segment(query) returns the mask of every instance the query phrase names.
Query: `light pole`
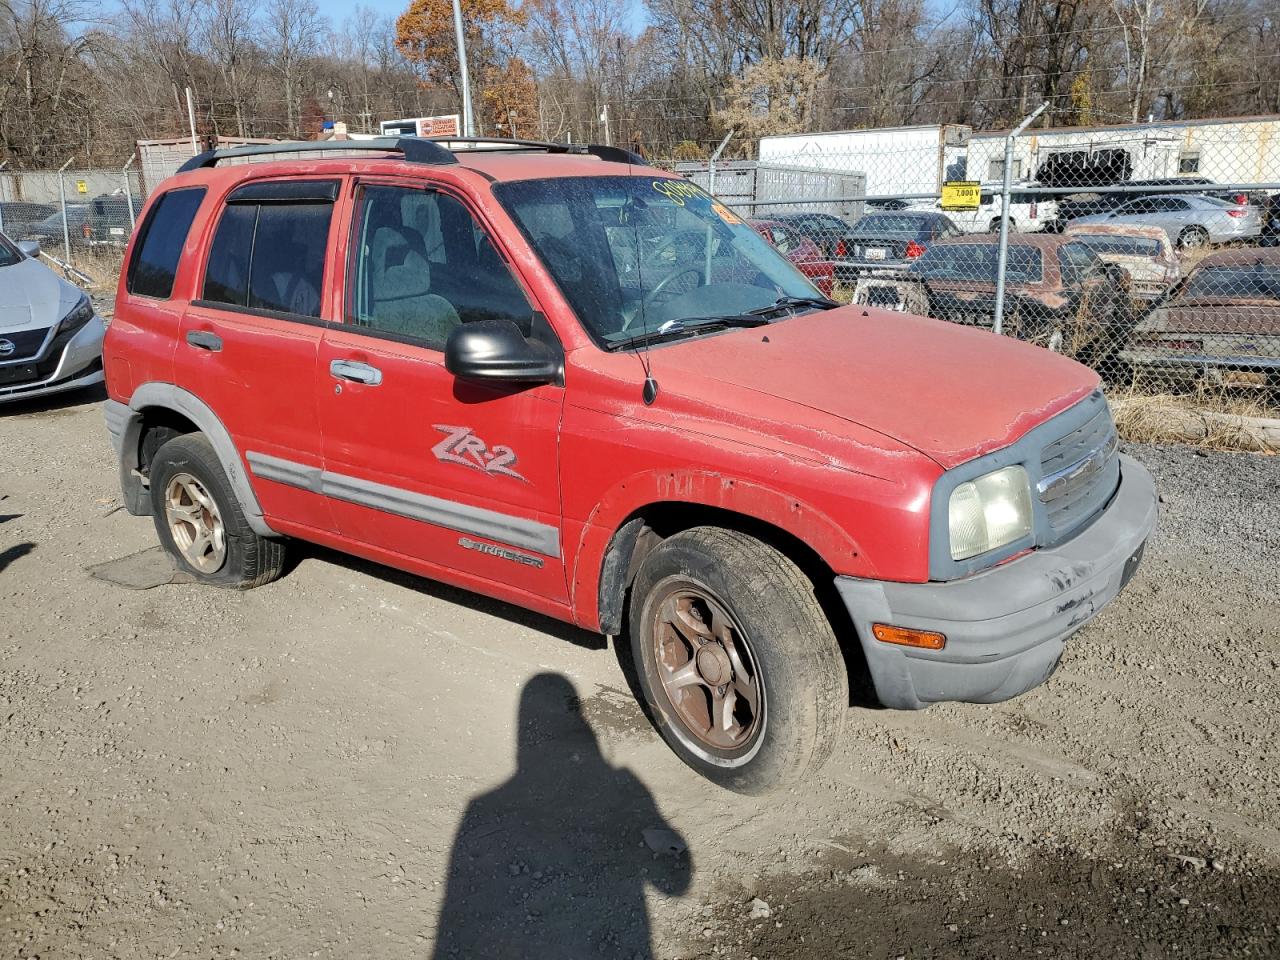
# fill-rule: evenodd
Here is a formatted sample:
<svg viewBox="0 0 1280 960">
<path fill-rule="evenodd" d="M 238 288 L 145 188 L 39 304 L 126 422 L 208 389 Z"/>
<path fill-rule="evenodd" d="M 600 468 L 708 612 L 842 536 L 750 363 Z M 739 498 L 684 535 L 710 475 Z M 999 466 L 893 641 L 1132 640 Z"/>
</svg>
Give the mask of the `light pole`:
<svg viewBox="0 0 1280 960">
<path fill-rule="evenodd" d="M 474 113 L 472 103 L 466 54 L 464 30 L 460 4 L 460 0 L 452 0 L 453 13 L 461 82 L 461 87 L 463 115 L 463 132 L 465 137 L 475 137 Z"/>
</svg>

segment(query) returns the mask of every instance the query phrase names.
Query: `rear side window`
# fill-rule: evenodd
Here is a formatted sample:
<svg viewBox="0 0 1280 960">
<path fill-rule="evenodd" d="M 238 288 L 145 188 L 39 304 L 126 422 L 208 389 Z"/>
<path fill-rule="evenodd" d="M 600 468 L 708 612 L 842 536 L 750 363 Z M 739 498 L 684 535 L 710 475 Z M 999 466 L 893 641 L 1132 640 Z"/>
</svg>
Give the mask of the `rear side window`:
<svg viewBox="0 0 1280 960">
<path fill-rule="evenodd" d="M 193 220 L 205 194 L 205 187 L 169 191 L 161 196 L 152 207 L 141 229 L 127 273 L 127 289 L 132 294 L 163 299 L 171 296 L 178 262 Z"/>
<path fill-rule="evenodd" d="M 337 195 L 337 181 L 307 182 L 290 181 L 277 183 L 255 183 L 239 189 L 229 197 L 214 236 L 205 275 L 202 299 L 206 302 L 312 318 L 319 318 L 326 251 L 334 200 Z"/>
</svg>

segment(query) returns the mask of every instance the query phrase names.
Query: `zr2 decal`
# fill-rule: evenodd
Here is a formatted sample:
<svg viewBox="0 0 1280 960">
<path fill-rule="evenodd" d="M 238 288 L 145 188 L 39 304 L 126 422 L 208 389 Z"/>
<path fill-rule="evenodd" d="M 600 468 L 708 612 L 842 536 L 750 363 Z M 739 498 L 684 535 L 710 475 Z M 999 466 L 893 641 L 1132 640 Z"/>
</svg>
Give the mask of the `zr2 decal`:
<svg viewBox="0 0 1280 960">
<path fill-rule="evenodd" d="M 447 436 L 432 448 L 433 454 L 442 462 L 459 464 L 492 475 L 503 475 L 527 482 L 526 478 L 514 469 L 517 459 L 516 455 L 510 447 L 498 444 L 491 449 L 466 426 L 455 426 L 435 424 L 434 428 Z"/>
</svg>

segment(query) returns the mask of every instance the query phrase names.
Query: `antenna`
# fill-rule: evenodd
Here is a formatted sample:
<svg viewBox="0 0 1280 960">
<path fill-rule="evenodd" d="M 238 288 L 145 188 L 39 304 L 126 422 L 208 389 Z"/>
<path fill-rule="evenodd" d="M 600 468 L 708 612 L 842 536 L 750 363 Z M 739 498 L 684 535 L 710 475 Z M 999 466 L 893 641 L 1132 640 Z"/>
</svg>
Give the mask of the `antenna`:
<svg viewBox="0 0 1280 960">
<path fill-rule="evenodd" d="M 635 351 L 645 373 L 645 378 L 642 389 L 642 398 L 646 406 L 653 405 L 659 393 L 659 386 L 652 374 L 651 349 L 651 342 L 647 337 L 644 342 L 643 355 L 637 346 Z M 635 235 L 637 258 L 637 276 L 640 282 L 641 295 L 640 302 L 640 319 L 642 330 L 646 328 L 646 318 L 644 312 L 647 299 L 644 294 L 644 284 L 642 270 L 643 258 L 639 235 Z M 628 167 L 630 173 L 631 162 L 628 158 Z M 629 176 L 629 182 L 633 182 Z M 633 225 L 633 235 L 635 230 Z"/>
</svg>

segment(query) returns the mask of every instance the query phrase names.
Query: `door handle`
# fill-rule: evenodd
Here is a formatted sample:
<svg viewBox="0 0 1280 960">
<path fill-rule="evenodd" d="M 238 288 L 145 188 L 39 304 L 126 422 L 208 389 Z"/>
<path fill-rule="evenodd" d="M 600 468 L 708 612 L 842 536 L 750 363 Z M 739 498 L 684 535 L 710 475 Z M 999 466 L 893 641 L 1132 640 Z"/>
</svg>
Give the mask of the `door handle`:
<svg viewBox="0 0 1280 960">
<path fill-rule="evenodd" d="M 213 352 L 221 352 L 223 345 L 222 338 L 211 332 L 207 331 L 193 330 L 186 333 L 186 340 L 190 346 Z"/>
<path fill-rule="evenodd" d="M 382 381 L 382 371 L 368 364 L 354 361 L 335 359 L 330 362 L 330 372 L 333 377 L 370 386 L 378 386 Z"/>
</svg>

